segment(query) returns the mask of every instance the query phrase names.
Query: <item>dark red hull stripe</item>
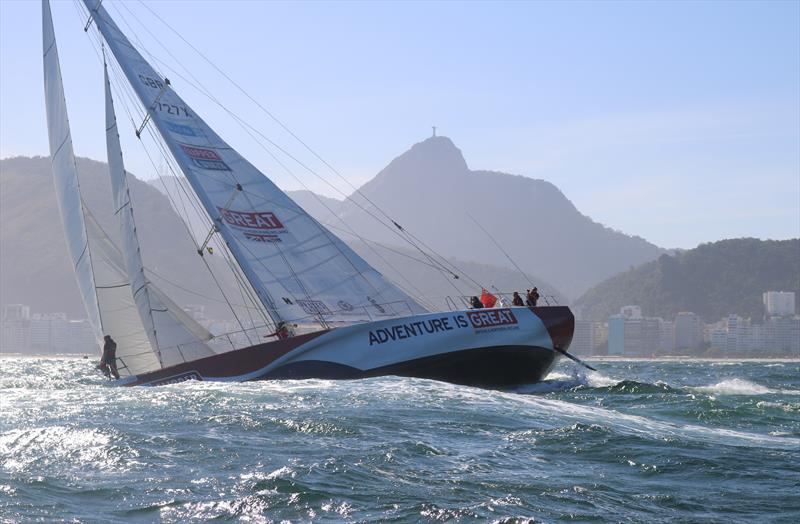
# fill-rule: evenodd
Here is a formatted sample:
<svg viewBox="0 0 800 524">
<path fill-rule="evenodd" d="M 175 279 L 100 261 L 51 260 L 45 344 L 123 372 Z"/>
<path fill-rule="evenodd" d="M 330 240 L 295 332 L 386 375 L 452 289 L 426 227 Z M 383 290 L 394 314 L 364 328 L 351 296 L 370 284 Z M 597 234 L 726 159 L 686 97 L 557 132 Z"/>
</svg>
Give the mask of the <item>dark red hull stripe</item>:
<svg viewBox="0 0 800 524">
<path fill-rule="evenodd" d="M 289 339 L 269 342 L 211 356 L 136 376 L 137 380 L 127 385 L 158 384 L 165 380 L 191 373 L 198 374 L 202 377 L 210 377 L 221 379 L 236 377 L 248 374 L 263 368 L 282 356 L 329 331 L 321 331 L 293 337 Z"/>
<path fill-rule="evenodd" d="M 545 326 L 553 342 L 554 346 L 566 350 L 569 346 L 572 340 L 574 332 L 574 317 L 570 309 L 565 306 L 558 306 L 554 307 L 534 307 L 528 308 L 538 316 Z"/>
</svg>

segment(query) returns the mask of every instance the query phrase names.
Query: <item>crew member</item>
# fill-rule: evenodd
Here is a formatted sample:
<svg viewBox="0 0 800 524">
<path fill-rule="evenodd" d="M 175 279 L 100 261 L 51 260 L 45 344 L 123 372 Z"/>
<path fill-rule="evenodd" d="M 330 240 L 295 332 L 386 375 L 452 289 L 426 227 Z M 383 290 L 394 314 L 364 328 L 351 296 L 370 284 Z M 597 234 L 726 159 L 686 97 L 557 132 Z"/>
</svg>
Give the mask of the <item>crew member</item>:
<svg viewBox="0 0 800 524">
<path fill-rule="evenodd" d="M 527 300 L 527 305 L 531 307 L 536 307 L 538 300 L 540 296 L 538 292 L 538 288 L 534 287 L 532 290 L 528 291 Z"/>
<path fill-rule="evenodd" d="M 470 307 L 473 309 L 481 309 L 485 307 L 477 296 L 472 296 L 470 300 Z"/>
<path fill-rule="evenodd" d="M 525 305 L 521 297 L 517 291 L 513 292 L 512 301 L 512 305 L 515 306 L 521 306 Z"/>
<path fill-rule="evenodd" d="M 273 333 L 264 336 L 264 338 L 272 337 L 276 337 L 280 340 L 287 339 L 293 336 L 292 330 L 290 329 L 290 325 L 284 321 L 279 321 L 276 327 L 276 331 Z"/>
<path fill-rule="evenodd" d="M 104 335 L 104 342 L 103 351 L 99 365 L 97 367 L 103 371 L 106 376 L 113 375 L 115 379 L 120 379 L 116 364 L 116 349 L 117 345 L 110 335 Z"/>
</svg>

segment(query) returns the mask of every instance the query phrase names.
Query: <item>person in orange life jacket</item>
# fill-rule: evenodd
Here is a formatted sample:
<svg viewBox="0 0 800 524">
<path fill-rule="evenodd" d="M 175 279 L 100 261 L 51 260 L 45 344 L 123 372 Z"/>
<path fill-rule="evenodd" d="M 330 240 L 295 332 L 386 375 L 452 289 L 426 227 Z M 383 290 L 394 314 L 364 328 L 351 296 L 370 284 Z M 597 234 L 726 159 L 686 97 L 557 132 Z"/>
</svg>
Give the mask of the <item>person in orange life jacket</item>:
<svg viewBox="0 0 800 524">
<path fill-rule="evenodd" d="M 512 301 L 512 305 L 515 306 L 521 306 L 525 305 L 521 297 L 517 291 L 513 292 Z"/>
<path fill-rule="evenodd" d="M 116 358 L 115 354 L 117 345 L 110 335 L 104 335 L 104 342 L 103 351 L 100 362 L 97 367 L 97 368 L 102 370 L 107 377 L 113 375 L 115 379 L 120 379 L 116 364 Z"/>
</svg>

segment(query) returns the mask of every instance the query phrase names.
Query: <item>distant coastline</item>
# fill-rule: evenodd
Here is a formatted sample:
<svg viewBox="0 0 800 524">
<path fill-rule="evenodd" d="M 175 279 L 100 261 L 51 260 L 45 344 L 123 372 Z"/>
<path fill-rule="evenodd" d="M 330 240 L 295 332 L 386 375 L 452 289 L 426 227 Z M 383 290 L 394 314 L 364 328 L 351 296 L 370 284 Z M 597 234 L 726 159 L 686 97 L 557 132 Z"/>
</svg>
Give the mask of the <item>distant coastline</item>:
<svg viewBox="0 0 800 524">
<path fill-rule="evenodd" d="M 593 361 L 607 361 L 611 362 L 616 361 L 626 361 L 637 362 L 641 361 L 660 362 L 726 362 L 773 362 L 800 363 L 800 357 L 718 357 L 706 357 L 690 355 L 682 356 L 681 355 L 648 357 L 616 356 L 600 355 L 602 356 L 581 356 L 582 360 Z"/>
<path fill-rule="evenodd" d="M 627 356 L 581 356 L 582 360 L 600 362 L 695 362 L 727 362 L 734 363 L 751 362 L 756 363 L 760 362 L 781 363 L 800 363 L 800 357 L 702 357 L 687 355 L 685 356 L 659 356 L 655 357 Z M 0 352 L 0 359 L 17 358 L 44 359 L 76 359 L 83 360 L 86 355 L 90 360 L 94 355 L 99 359 L 99 354 L 95 355 L 90 353 L 82 354 L 73 353 L 53 354 L 40 354 Z"/>
</svg>

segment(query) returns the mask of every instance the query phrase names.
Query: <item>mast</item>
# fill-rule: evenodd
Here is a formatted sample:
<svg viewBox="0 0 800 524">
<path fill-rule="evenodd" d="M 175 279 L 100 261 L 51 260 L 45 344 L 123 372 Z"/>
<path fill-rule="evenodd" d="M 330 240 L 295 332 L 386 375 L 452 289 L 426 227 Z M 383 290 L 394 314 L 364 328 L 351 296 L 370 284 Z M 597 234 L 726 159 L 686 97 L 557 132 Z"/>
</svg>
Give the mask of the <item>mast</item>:
<svg viewBox="0 0 800 524">
<path fill-rule="evenodd" d="M 107 66 L 104 60 L 105 120 L 108 165 L 115 212 L 119 220 L 122 256 L 131 294 L 136 304 L 137 310 L 151 345 L 155 351 L 162 367 L 179 362 L 213 355 L 215 353 L 203 343 L 213 337 L 207 330 L 185 315 L 178 315 L 180 308 L 158 292 L 146 276 L 137 233 L 133 208 L 118 134 L 116 117 Z"/>
<path fill-rule="evenodd" d="M 112 52 L 117 59 L 125 75 L 146 109 L 147 115 L 144 122 L 137 132 L 137 137 L 151 118 L 156 125 L 171 153 L 178 162 L 191 186 L 209 215 L 214 225 L 214 230 L 222 235 L 228 247 L 265 308 L 267 313 L 275 324 L 283 320 L 277 309 L 275 300 L 249 265 L 241 262 L 247 258 L 238 244 L 232 240 L 225 223 L 222 218 L 221 212 L 197 180 L 191 169 L 187 170 L 181 162 L 181 158 L 187 155 L 192 156 L 193 147 L 170 140 L 164 125 L 159 117 L 164 112 L 170 115 L 190 117 L 191 113 L 188 108 L 178 96 L 173 94 L 167 79 L 162 80 L 152 67 L 133 46 L 110 18 L 102 5 L 102 0 L 84 0 L 85 5 Z M 221 169 L 223 165 L 216 153 L 198 150 L 192 158 L 198 162 L 204 162 L 211 167 L 217 162 L 216 166 Z M 226 184 L 229 190 L 228 205 L 232 204 L 240 195 L 244 188 L 236 181 L 231 181 Z M 188 127 L 182 131 L 189 136 L 196 134 Z M 181 124 L 173 124 L 172 129 L 180 129 Z M 176 98 L 178 103 L 172 103 Z M 199 256 L 204 256 L 201 250 Z"/>
<path fill-rule="evenodd" d="M 42 0 L 43 65 L 45 96 L 51 163 L 58 204 L 66 241 L 78 283 L 79 290 L 89 319 L 99 342 L 103 337 L 103 325 L 98 302 L 92 265 L 92 256 L 88 241 L 88 236 L 83 219 L 83 205 L 81 199 L 79 182 L 72 144 L 69 123 L 50 5 L 47 0 Z"/>
<path fill-rule="evenodd" d="M 167 79 L 162 79 L 119 29 L 98 0 L 84 0 L 92 18 L 147 113 L 137 133 L 141 133 L 147 125 L 154 125 L 212 221 L 215 230 L 208 234 L 219 233 L 273 321 L 303 322 L 313 318 L 325 327 L 328 322 L 360 322 L 426 312 L 424 308 L 380 274 L 343 242 L 315 220 L 217 134 L 172 88 Z"/>
</svg>

